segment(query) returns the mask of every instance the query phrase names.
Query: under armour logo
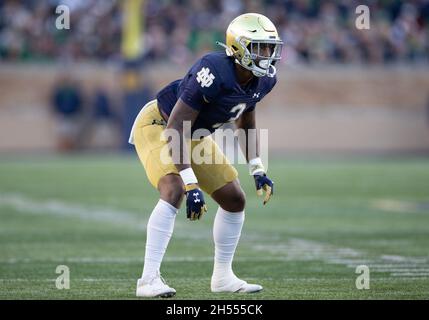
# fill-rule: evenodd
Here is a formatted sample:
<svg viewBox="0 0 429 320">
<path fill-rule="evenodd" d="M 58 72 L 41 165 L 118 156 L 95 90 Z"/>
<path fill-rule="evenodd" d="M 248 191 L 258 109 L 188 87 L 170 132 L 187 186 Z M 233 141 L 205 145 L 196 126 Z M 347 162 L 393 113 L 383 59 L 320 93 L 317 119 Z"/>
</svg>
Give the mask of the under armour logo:
<svg viewBox="0 0 429 320">
<path fill-rule="evenodd" d="M 195 197 L 194 202 L 195 203 L 202 201 L 198 198 L 199 194 L 200 193 L 193 193 L 192 195 Z"/>
<path fill-rule="evenodd" d="M 259 98 L 260 94 L 260 92 L 256 93 L 254 93 L 253 96 L 253 98 Z"/>
<path fill-rule="evenodd" d="M 201 87 L 210 87 L 213 83 L 214 78 L 215 80 L 215 76 L 211 73 L 209 68 L 204 68 L 204 67 L 197 73 L 197 77 L 196 79 L 199 84 L 200 82 Z"/>
</svg>

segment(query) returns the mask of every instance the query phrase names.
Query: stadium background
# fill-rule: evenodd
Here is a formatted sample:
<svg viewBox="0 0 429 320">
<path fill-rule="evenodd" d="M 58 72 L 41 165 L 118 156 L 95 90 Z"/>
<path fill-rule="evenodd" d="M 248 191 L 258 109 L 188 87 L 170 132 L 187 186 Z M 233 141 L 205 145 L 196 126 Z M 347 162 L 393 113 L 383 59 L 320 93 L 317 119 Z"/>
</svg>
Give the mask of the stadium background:
<svg viewBox="0 0 429 320">
<path fill-rule="evenodd" d="M 219 50 L 214 41 L 223 41 L 225 28 L 234 17 L 244 12 L 260 12 L 272 19 L 285 43 L 283 58 L 278 67 L 278 85 L 257 109 L 257 126 L 269 129 L 270 171 L 278 185 L 269 212 L 260 205 L 246 176 L 245 166 L 237 166 L 248 197 L 248 221 L 238 259 L 240 271 L 253 279 L 263 278 L 265 286 L 280 284 L 280 289 L 265 292 L 262 298 L 427 298 L 429 294 L 429 164 L 427 160 L 429 145 L 429 1 L 335 1 L 295 0 L 151 1 L 126 0 L 6 1 L 0 2 L 0 208 L 2 222 L 0 228 L 0 298 L 132 297 L 134 280 L 141 268 L 144 242 L 144 226 L 157 194 L 149 188 L 144 172 L 126 141 L 132 121 L 144 103 L 153 98 L 157 91 L 171 81 L 181 77 L 196 59 L 210 50 Z M 195 237 L 210 245 L 210 226 L 212 214 L 198 226 L 187 224 L 184 218 L 178 224 L 165 267 L 176 286 L 183 289 L 185 298 L 196 298 L 195 292 L 205 292 L 202 298 L 231 297 L 209 295 L 205 283 L 209 277 L 211 248 L 194 242 Z M 75 283 L 69 293 L 54 289 L 55 266 L 62 263 L 73 266 Z M 356 291 L 354 266 L 367 263 L 375 272 L 375 284 L 370 291 Z M 70 30 L 55 29 L 56 7 L 61 3 L 70 7 Z M 357 30 L 355 8 L 362 3 L 370 8 L 370 30 Z M 195 263 L 202 266 L 193 286 L 186 268 Z M 265 251 L 267 264 L 261 267 L 260 253 Z M 213 213 L 214 203 L 208 202 Z"/>
</svg>

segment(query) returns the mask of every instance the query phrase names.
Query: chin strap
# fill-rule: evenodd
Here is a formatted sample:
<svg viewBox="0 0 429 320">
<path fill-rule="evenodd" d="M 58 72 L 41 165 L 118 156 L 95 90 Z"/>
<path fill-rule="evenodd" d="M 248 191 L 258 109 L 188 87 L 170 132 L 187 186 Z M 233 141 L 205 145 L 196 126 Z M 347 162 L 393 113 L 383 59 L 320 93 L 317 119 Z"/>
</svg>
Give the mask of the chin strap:
<svg viewBox="0 0 429 320">
<path fill-rule="evenodd" d="M 274 77 L 276 75 L 276 71 L 277 71 L 275 66 L 271 64 L 270 64 L 268 68 L 269 69 L 266 69 L 258 68 L 265 71 L 265 74 L 264 72 L 260 72 L 255 70 L 252 70 L 253 74 L 256 76 L 262 77 L 263 76 Z M 271 69 L 269 68 L 272 68 L 272 72 L 268 71 Z M 255 74 L 257 73 L 261 74 L 259 75 Z"/>
<path fill-rule="evenodd" d="M 271 63 L 268 68 L 269 69 L 264 69 L 259 67 L 255 65 L 254 68 L 256 68 L 256 70 L 250 67 L 243 66 L 241 63 L 240 65 L 249 70 L 256 76 L 259 77 L 267 76 L 268 77 L 274 77 L 276 73 L 277 70 L 276 69 Z M 272 68 L 272 72 L 270 72 L 270 68 Z M 235 61 L 238 63 L 239 63 L 237 60 Z"/>
</svg>

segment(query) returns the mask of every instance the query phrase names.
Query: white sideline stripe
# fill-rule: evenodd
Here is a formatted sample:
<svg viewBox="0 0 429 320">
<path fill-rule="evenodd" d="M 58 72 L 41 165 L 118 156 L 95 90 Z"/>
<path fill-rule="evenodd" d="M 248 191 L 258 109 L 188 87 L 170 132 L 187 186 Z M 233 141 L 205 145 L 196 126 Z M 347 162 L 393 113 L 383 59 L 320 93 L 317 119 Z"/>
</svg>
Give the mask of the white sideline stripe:
<svg viewBox="0 0 429 320">
<path fill-rule="evenodd" d="M 143 263 L 144 261 L 143 257 L 72 257 L 68 258 L 53 258 L 44 259 L 22 258 L 15 258 L 0 260 L 0 263 L 7 264 L 12 264 L 35 263 L 35 262 L 42 263 L 79 263 L 86 264 L 123 263 Z M 179 262 L 184 262 L 188 261 L 193 262 L 200 262 L 213 261 L 213 257 L 165 257 L 162 261 Z"/>
<path fill-rule="evenodd" d="M 32 279 L 16 278 L 13 278 L 9 279 L 0 279 L 0 282 L 55 282 L 57 278 L 47 279 Z M 134 281 L 137 279 L 111 279 L 105 278 L 97 279 L 89 278 L 85 278 L 83 279 L 74 279 L 73 281 L 95 282 L 99 281 L 120 282 L 130 281 Z"/>
<path fill-rule="evenodd" d="M 48 215 L 58 217 L 64 217 L 77 218 L 82 220 L 109 223 L 116 225 L 126 226 L 133 229 L 142 230 L 146 230 L 146 227 L 149 214 L 143 214 L 143 212 L 135 212 L 113 209 L 107 207 L 95 206 L 84 206 L 80 204 L 75 204 L 61 201 L 56 199 L 40 200 L 35 200 L 21 194 L 13 193 L 8 193 L 4 194 L 0 194 L 0 207 L 8 207 L 22 213 L 36 215 Z M 195 231 L 194 227 L 192 232 L 187 232 L 186 228 L 191 227 L 176 218 L 175 224 L 176 228 L 174 236 L 178 238 L 195 239 L 206 239 L 210 232 Z"/>
<path fill-rule="evenodd" d="M 419 203 L 415 202 L 398 200 L 394 199 L 378 199 L 371 202 L 371 207 L 376 209 L 385 211 L 389 212 L 410 213 L 429 213 L 429 205 L 428 203 L 427 208 L 419 206 Z"/>
<path fill-rule="evenodd" d="M 145 229 L 146 221 L 142 218 L 138 217 L 137 214 L 126 211 L 96 206 L 85 206 L 68 203 L 58 200 L 34 200 L 19 194 L 12 194 L 0 194 L 0 206 L 5 207 L 9 207 L 21 212 L 29 214 L 35 214 L 50 215 L 64 217 L 69 217 L 78 218 L 84 220 L 98 221 L 124 225 L 140 229 Z"/>
<path fill-rule="evenodd" d="M 144 261 L 143 257 L 79 257 L 71 257 L 69 258 L 40 259 L 26 258 L 13 258 L 0 260 L 0 264 L 19 264 L 42 263 L 56 263 L 60 264 L 73 263 L 92 264 L 129 263 L 143 263 Z M 176 257 L 165 257 L 162 261 L 169 262 L 213 262 L 215 258 L 211 256 L 199 257 L 190 257 L 192 256 Z M 234 262 L 286 262 L 291 260 L 286 259 L 283 257 L 238 257 L 234 258 Z"/>
<path fill-rule="evenodd" d="M 322 261 L 329 264 L 339 264 L 354 269 L 359 265 L 368 265 L 370 272 L 389 273 L 391 277 L 421 277 L 425 278 L 429 277 L 429 257 L 407 257 L 396 255 L 383 255 L 372 257 L 364 252 L 349 248 L 342 248 L 320 242 L 294 238 L 285 243 L 269 244 L 257 244 L 253 246 L 254 250 L 272 254 L 287 261 Z"/>
<path fill-rule="evenodd" d="M 13 258 L 4 260 L 0 260 L 0 263 L 7 264 L 19 264 L 39 262 L 65 264 L 70 263 L 93 264 L 110 264 L 117 263 L 121 264 L 134 263 L 143 263 L 143 257 L 68 257 L 70 258 L 42 259 L 37 259 L 25 258 L 21 259 L 17 258 Z M 407 264 L 403 265 L 399 264 L 372 264 L 373 260 L 358 260 L 359 264 L 365 264 L 369 266 L 371 271 L 387 273 L 392 273 L 393 276 L 425 276 L 429 275 L 429 267 L 420 267 L 416 264 Z M 292 261 L 290 258 L 282 256 L 276 257 L 238 257 L 233 260 L 237 262 L 288 262 Z M 177 257 L 173 256 L 171 257 L 165 257 L 163 261 L 170 262 L 213 262 L 213 257 L 208 256 L 204 257 L 198 257 L 184 256 Z M 339 264 L 344 264 L 344 260 L 338 259 L 334 259 L 330 261 L 330 263 Z M 357 264 L 355 259 L 353 264 L 347 264 L 347 268 L 356 268 Z"/>
<path fill-rule="evenodd" d="M 350 278 L 343 278 L 325 279 L 309 277 L 310 278 L 283 278 L 261 277 L 256 278 L 248 277 L 247 278 L 250 282 L 251 280 L 266 281 L 284 281 L 291 282 L 289 281 L 308 282 L 319 282 L 323 283 L 327 281 L 341 281 L 350 282 Z M 89 282 L 131 282 L 135 283 L 138 278 L 127 278 L 123 279 L 109 278 L 84 278 L 82 279 L 76 278 L 72 281 L 80 282 L 78 281 Z M 7 282 L 55 282 L 57 278 L 47 279 L 36 279 L 14 278 L 7 278 L 1 279 L 0 277 L 0 282 L 6 283 Z M 401 277 L 399 275 L 393 279 L 391 278 L 378 277 L 370 281 L 378 282 L 381 281 L 404 280 L 408 281 L 411 280 L 420 281 L 423 279 L 420 277 Z M 195 281 L 196 279 L 201 280 L 209 280 L 211 277 L 195 277 L 191 278 L 180 278 L 180 281 Z"/>
<path fill-rule="evenodd" d="M 413 271 L 411 272 L 394 272 L 390 274 L 395 277 L 397 276 L 404 277 L 416 277 L 429 278 L 429 272 L 417 272 Z"/>
</svg>

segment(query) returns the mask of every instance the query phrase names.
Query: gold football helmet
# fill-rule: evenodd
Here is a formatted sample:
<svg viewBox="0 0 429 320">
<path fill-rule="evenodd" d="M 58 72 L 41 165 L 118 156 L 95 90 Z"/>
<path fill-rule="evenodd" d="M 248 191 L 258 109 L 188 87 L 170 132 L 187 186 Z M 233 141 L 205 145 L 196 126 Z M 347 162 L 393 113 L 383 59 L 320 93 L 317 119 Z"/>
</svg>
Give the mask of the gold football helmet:
<svg viewBox="0 0 429 320">
<path fill-rule="evenodd" d="M 281 58 L 281 53 L 283 42 L 278 35 L 276 28 L 270 20 L 262 14 L 252 13 L 246 13 L 235 18 L 229 25 L 226 32 L 226 45 L 217 41 L 217 43 L 225 48 L 227 55 L 235 58 L 235 62 L 239 64 L 243 67 L 253 72 L 254 76 L 261 77 L 266 76 L 273 77 L 276 73 L 275 62 Z"/>
</svg>

